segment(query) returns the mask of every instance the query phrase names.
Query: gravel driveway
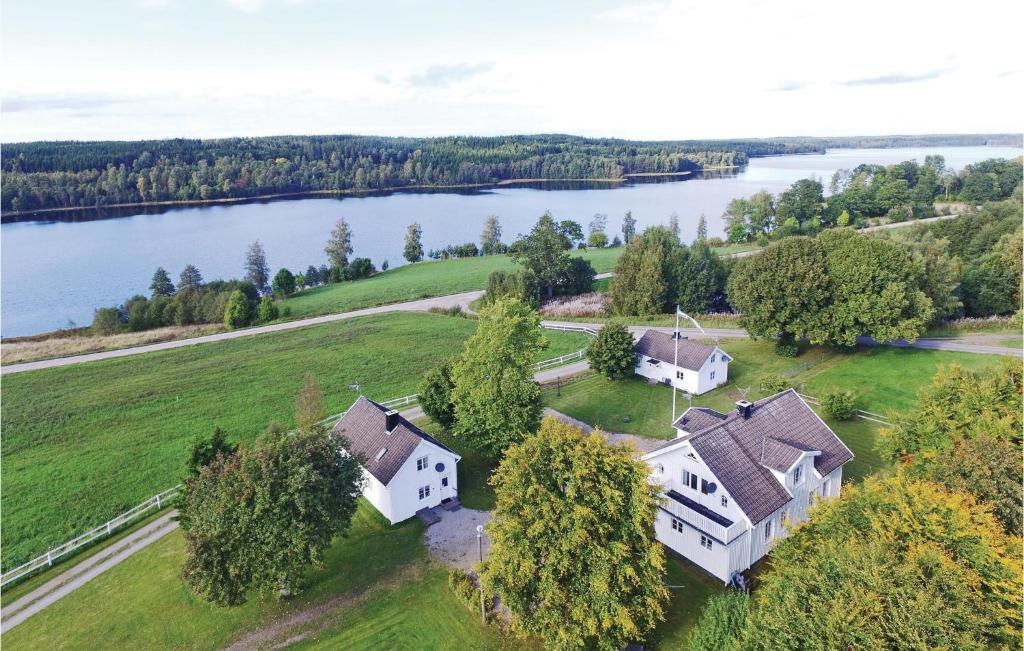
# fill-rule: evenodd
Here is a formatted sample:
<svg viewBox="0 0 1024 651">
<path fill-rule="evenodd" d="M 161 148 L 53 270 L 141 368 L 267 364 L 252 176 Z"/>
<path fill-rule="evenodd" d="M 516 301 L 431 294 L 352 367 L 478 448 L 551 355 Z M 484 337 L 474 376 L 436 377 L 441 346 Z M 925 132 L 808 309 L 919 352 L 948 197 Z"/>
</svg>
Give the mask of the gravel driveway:
<svg viewBox="0 0 1024 651">
<path fill-rule="evenodd" d="M 427 547 L 436 558 L 447 564 L 455 566 L 467 571 L 471 571 L 479 559 L 476 526 L 485 524 L 491 517 L 491 512 L 462 508 L 457 511 L 449 512 L 442 509 L 438 509 L 441 520 L 427 528 L 424 536 Z M 485 531 L 483 538 L 483 552 L 485 558 L 489 552 L 490 542 Z"/>
</svg>

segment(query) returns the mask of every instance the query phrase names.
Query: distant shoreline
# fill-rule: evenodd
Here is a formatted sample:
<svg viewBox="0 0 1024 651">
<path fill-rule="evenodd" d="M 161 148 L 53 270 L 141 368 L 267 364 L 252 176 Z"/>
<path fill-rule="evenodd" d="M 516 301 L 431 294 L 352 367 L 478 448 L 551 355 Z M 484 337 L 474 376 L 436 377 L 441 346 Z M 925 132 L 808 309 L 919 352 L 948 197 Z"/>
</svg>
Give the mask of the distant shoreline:
<svg viewBox="0 0 1024 651">
<path fill-rule="evenodd" d="M 28 211 L 9 211 L 0 215 L 1 223 L 10 223 L 35 220 L 50 215 L 54 216 L 73 213 L 99 213 L 136 208 L 140 209 L 155 208 L 178 208 L 229 205 L 315 198 L 384 196 L 405 192 L 438 192 L 463 190 L 468 191 L 535 183 L 626 183 L 635 178 L 681 177 L 685 178 L 704 171 L 718 171 L 726 169 L 735 169 L 741 166 L 713 166 L 694 171 L 654 173 L 634 173 L 615 178 L 541 178 L 509 179 L 491 183 L 439 185 L 418 185 L 381 189 L 359 190 L 352 189 L 340 190 L 317 190 L 201 200 L 170 200 L 109 204 L 97 206 L 47 208 Z"/>
</svg>

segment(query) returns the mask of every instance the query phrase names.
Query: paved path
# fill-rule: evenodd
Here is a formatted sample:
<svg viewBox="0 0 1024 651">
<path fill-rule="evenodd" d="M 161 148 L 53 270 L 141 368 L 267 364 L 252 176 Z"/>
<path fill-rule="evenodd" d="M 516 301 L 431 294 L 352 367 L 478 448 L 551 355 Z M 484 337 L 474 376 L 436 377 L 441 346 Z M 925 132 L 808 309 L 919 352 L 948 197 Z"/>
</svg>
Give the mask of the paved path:
<svg viewBox="0 0 1024 651">
<path fill-rule="evenodd" d="M 483 291 L 473 291 L 464 293 L 374 307 L 341 313 L 321 316 L 192 338 L 121 349 L 4 366 L 0 367 L 0 375 L 129 356 L 157 351 L 173 349 L 200 344 L 284 331 L 364 316 L 402 311 L 426 311 L 432 308 L 449 308 L 457 306 L 467 309 L 470 303 L 483 295 Z"/>
<path fill-rule="evenodd" d="M 18 599 L 0 611 L 0 632 L 5 633 L 30 617 L 136 553 L 172 531 L 178 528 L 177 511 L 171 511 L 152 522 L 67 570 L 26 595 Z"/>
</svg>

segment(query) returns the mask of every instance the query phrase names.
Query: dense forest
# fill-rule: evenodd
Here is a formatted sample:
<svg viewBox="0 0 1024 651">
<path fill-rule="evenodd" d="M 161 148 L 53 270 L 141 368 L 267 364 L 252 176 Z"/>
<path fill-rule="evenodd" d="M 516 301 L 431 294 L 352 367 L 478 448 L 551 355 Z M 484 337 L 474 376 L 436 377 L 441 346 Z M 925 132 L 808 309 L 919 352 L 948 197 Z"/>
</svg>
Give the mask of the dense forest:
<svg viewBox="0 0 1024 651">
<path fill-rule="evenodd" d="M 3 145 L 1 208 L 4 213 L 60 208 L 92 208 L 128 203 L 233 199 L 275 194 L 387 190 L 404 188 L 486 184 L 523 179 L 576 179 L 621 178 L 630 174 L 683 172 L 745 164 L 750 156 L 819 152 L 827 147 L 986 144 L 1020 136 L 934 136 L 821 139 L 634 141 L 555 135 L 487 137 L 399 138 L 342 135 L 136 141 L 11 143 Z"/>
</svg>

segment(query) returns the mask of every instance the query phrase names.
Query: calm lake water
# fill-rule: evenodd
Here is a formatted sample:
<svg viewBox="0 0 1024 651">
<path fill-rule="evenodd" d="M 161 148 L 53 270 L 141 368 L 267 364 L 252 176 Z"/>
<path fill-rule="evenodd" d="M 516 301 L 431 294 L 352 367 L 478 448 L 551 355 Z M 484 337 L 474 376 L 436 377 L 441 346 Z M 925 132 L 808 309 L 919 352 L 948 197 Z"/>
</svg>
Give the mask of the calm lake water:
<svg viewBox="0 0 1024 651">
<path fill-rule="evenodd" d="M 546 209 L 561 219 L 574 219 L 586 226 L 595 213 L 607 214 L 609 237 L 620 232 L 623 213 L 631 209 L 639 228 L 666 223 L 671 212 L 679 215 L 683 239 L 693 240 L 700 214 L 707 215 L 710 235 L 722 234 L 721 215 L 729 201 L 765 189 L 777 194 L 799 179 L 816 174 L 826 185 L 834 171 L 866 163 L 889 164 L 933 154 L 944 155 L 948 167 L 956 168 L 988 158 L 1020 156 L 1020 149 L 993 147 L 940 147 L 891 149 L 837 149 L 824 154 L 758 158 L 734 174 L 711 174 L 677 182 L 643 183 L 583 189 L 502 188 L 469 194 L 443 193 L 416 194 L 408 193 L 356 198 L 324 198 L 238 205 L 174 209 L 166 212 L 79 222 L 40 221 L 3 224 L 0 228 L 0 305 L 0 332 L 4 336 L 28 335 L 74 325 L 89 325 L 95 307 L 118 304 L 134 294 L 146 294 L 154 268 L 164 266 L 175 280 L 185 264 L 196 264 L 206 279 L 241 277 L 246 245 L 257 238 L 263 243 L 273 273 L 282 266 L 297 271 L 326 262 L 323 247 L 334 221 L 343 216 L 352 227 L 355 256 L 371 258 L 378 268 L 385 259 L 393 267 L 403 263 L 402 251 L 406 226 L 413 221 L 422 224 L 424 250 L 478 240 L 486 215 L 498 214 L 506 243 L 528 230 Z"/>
</svg>

